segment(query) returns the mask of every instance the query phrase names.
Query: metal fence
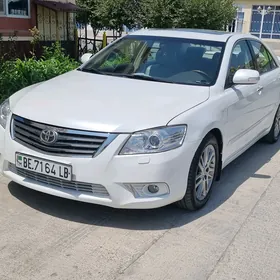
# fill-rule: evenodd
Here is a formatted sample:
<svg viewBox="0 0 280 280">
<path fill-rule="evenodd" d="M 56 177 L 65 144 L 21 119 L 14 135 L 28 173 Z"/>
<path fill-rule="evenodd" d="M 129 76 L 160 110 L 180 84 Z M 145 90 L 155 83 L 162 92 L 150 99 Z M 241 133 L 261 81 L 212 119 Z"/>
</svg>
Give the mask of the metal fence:
<svg viewBox="0 0 280 280">
<path fill-rule="evenodd" d="M 82 37 L 78 37 L 78 54 L 80 58 L 84 53 L 92 52 L 90 53 L 95 53 L 99 51 L 104 47 L 103 40 L 105 40 L 105 45 L 107 45 L 112 42 L 119 38 L 119 36 L 111 36 L 103 35 L 103 39 L 97 39 Z"/>
<path fill-rule="evenodd" d="M 102 44 L 103 40 L 99 39 L 92 39 L 81 37 L 79 37 L 78 40 L 78 54 L 80 58 L 84 53 L 90 52 L 95 53 L 102 49 Z"/>
</svg>

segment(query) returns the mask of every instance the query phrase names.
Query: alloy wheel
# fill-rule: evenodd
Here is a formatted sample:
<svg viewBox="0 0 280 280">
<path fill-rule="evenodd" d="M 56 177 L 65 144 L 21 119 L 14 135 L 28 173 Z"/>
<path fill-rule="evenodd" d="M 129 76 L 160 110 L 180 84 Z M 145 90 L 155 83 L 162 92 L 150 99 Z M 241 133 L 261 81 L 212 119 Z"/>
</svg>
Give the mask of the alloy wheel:
<svg viewBox="0 0 280 280">
<path fill-rule="evenodd" d="M 277 111 L 275 119 L 274 132 L 274 137 L 277 138 L 278 138 L 280 131 L 280 106 Z"/>
<path fill-rule="evenodd" d="M 213 183 L 216 165 L 216 154 L 214 146 L 212 144 L 208 144 L 204 149 L 200 157 L 196 175 L 195 182 L 195 191 L 197 200 L 201 201 L 205 199 L 210 190 Z M 279 120 L 280 118 L 280 112 L 279 114 Z M 280 121 L 279 123 L 279 128 L 280 126 Z"/>
</svg>

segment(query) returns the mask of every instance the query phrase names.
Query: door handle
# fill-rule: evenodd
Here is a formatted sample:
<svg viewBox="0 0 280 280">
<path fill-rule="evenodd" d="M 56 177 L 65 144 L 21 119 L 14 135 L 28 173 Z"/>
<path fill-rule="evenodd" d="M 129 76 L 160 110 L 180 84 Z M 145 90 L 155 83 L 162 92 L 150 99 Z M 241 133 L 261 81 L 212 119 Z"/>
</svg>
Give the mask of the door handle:
<svg viewBox="0 0 280 280">
<path fill-rule="evenodd" d="M 260 95 L 262 93 L 263 87 L 264 86 L 259 86 L 257 89 L 257 91 Z"/>
</svg>

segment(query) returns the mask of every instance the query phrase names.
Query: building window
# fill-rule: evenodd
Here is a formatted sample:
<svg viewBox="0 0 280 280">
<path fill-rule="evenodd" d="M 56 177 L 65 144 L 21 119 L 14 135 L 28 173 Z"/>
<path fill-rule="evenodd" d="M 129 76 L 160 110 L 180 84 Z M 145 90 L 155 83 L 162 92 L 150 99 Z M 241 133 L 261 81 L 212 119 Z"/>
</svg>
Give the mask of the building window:
<svg viewBox="0 0 280 280">
<path fill-rule="evenodd" d="M 228 26 L 228 31 L 231 32 L 235 32 L 242 33 L 243 27 L 244 17 L 244 13 L 243 9 L 244 7 L 245 6 L 237 4 L 239 5 L 235 5 L 236 11 L 236 16 L 232 23 Z"/>
<path fill-rule="evenodd" d="M 243 5 L 237 5 L 237 9 L 236 22 L 235 32 L 237 32 L 242 33 L 243 28 L 244 16 Z"/>
<path fill-rule="evenodd" d="M 0 15 L 15 17 L 29 17 L 30 9 L 30 0 L 0 0 Z"/>
<path fill-rule="evenodd" d="M 254 35 L 260 38 L 279 39 L 280 39 L 280 6 L 268 5 L 255 5 L 253 7 L 250 32 Z"/>
<path fill-rule="evenodd" d="M 28 0 L 7 0 L 8 2 L 8 6 L 7 13 L 8 15 L 21 16 L 29 16 L 29 5 Z"/>
<path fill-rule="evenodd" d="M 0 14 L 3 14 L 4 12 L 4 0 L 0 0 Z"/>
</svg>

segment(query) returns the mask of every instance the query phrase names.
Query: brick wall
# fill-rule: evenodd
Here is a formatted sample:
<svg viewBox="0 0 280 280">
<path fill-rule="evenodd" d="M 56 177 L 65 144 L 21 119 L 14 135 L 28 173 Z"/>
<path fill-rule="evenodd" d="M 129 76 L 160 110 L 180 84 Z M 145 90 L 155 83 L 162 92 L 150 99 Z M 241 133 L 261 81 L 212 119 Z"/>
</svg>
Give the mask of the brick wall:
<svg viewBox="0 0 280 280">
<path fill-rule="evenodd" d="M 0 16 L 0 33 L 4 36 L 8 36 L 16 31 L 17 32 L 17 36 L 20 37 L 24 36 L 25 37 L 30 36 L 30 32 L 28 30 L 35 26 L 36 26 L 36 7 L 34 3 L 33 5 L 32 0 L 31 1 L 30 5 L 31 5 L 30 9 L 31 13 L 30 14 L 30 18 L 19 18 L 3 16 Z"/>
</svg>

